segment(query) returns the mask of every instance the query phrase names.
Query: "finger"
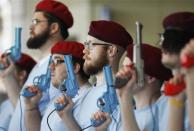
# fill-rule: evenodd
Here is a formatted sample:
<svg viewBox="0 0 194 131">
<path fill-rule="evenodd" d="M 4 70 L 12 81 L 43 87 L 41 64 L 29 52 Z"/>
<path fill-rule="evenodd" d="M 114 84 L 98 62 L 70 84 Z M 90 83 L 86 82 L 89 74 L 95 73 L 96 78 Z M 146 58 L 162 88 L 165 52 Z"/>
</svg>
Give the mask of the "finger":
<svg viewBox="0 0 194 131">
<path fill-rule="evenodd" d="M 69 104 L 72 105 L 74 104 L 72 100 L 73 99 L 67 96 L 65 96 L 66 99 Z"/>
<path fill-rule="evenodd" d="M 110 113 L 105 113 L 106 121 L 106 123 L 111 123 L 112 120 L 109 114 Z"/>
<path fill-rule="evenodd" d="M 100 120 L 105 120 L 106 119 L 104 113 L 100 111 L 97 112 L 97 113 Z"/>
<path fill-rule="evenodd" d="M 9 62 L 9 64 L 14 65 L 14 63 L 10 56 L 7 57 L 7 58 Z"/>
</svg>

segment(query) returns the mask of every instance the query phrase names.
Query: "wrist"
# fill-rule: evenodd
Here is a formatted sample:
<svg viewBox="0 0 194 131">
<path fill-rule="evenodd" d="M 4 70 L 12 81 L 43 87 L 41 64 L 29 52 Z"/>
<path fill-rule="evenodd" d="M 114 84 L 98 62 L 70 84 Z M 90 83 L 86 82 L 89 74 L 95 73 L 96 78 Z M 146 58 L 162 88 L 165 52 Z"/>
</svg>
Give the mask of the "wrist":
<svg viewBox="0 0 194 131">
<path fill-rule="evenodd" d="M 63 113 L 61 117 L 62 117 L 62 119 L 66 120 L 73 119 L 73 116 L 72 112 L 61 112 Z"/>
<path fill-rule="evenodd" d="M 133 99 L 133 95 L 131 93 L 127 92 L 123 92 L 123 93 L 119 95 L 119 99 L 122 101 L 127 101 L 125 102 L 132 100 Z"/>
<path fill-rule="evenodd" d="M 31 108 L 25 108 L 25 111 L 34 111 L 39 109 L 37 108 L 39 107 L 35 106 Z"/>
<path fill-rule="evenodd" d="M 37 108 L 38 110 L 38 105 L 34 104 L 28 104 L 30 103 L 26 104 L 25 105 L 25 110 L 29 110 Z"/>
<path fill-rule="evenodd" d="M 66 123 L 70 123 L 68 122 L 74 121 L 74 117 L 72 113 L 68 113 L 70 114 L 65 114 L 61 115 L 61 119 Z"/>
</svg>

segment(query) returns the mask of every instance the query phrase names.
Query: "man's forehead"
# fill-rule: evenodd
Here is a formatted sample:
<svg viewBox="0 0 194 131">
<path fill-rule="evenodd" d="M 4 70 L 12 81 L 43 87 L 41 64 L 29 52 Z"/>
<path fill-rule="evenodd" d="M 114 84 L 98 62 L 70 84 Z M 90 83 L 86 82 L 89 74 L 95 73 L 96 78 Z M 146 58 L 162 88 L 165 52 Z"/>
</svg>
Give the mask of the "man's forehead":
<svg viewBox="0 0 194 131">
<path fill-rule="evenodd" d="M 63 59 L 64 57 L 64 55 L 60 54 L 53 54 L 52 57 L 54 59 L 59 59 L 59 58 Z"/>
<path fill-rule="evenodd" d="M 44 12 L 38 11 L 36 12 L 34 12 L 33 17 L 33 19 L 39 18 L 40 19 L 45 19 L 45 17 L 43 13 Z"/>
<path fill-rule="evenodd" d="M 106 42 L 96 38 L 92 36 L 88 35 L 86 39 L 87 42 L 96 43 L 103 43 L 112 44 L 107 42 Z"/>
</svg>

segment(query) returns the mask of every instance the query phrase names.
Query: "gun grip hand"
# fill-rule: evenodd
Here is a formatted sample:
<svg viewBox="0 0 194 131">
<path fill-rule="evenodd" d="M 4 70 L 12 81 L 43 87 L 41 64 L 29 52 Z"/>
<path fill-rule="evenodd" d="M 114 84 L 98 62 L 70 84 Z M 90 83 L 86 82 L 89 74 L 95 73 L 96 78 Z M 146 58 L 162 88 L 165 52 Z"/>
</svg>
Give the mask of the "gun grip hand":
<svg viewBox="0 0 194 131">
<path fill-rule="evenodd" d="M 116 77 L 115 80 L 115 88 L 119 89 L 120 88 L 121 88 L 127 84 L 129 80 L 129 78 L 124 78 Z"/>
<path fill-rule="evenodd" d="M 65 104 L 65 98 L 64 97 L 60 97 L 55 101 L 57 102 L 54 102 L 55 109 L 58 111 L 62 110 L 63 109 L 64 109 L 67 104 L 66 102 Z"/>
<path fill-rule="evenodd" d="M 91 124 L 93 127 L 97 127 L 101 125 L 105 122 L 106 119 L 100 120 L 91 119 Z"/>
<path fill-rule="evenodd" d="M 0 62 L 0 70 L 3 70 L 7 68 L 10 64 L 10 60 L 11 58 L 7 55 L 10 55 L 5 53 L 1 55 Z"/>
<path fill-rule="evenodd" d="M 25 97 L 32 97 L 36 95 L 37 93 L 37 89 L 34 88 L 36 87 L 26 87 L 28 88 L 23 88 L 20 94 Z"/>
</svg>

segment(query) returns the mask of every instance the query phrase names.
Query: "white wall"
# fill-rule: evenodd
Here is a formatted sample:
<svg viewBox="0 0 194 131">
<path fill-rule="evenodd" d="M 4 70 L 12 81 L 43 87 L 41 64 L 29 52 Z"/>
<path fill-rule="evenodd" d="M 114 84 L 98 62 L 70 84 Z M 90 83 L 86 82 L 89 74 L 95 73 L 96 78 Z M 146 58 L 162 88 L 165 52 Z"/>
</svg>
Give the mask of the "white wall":
<svg viewBox="0 0 194 131">
<path fill-rule="evenodd" d="M 116 21 L 124 26 L 131 33 L 134 38 L 135 36 L 135 21 L 138 20 L 142 22 L 144 26 L 143 31 L 143 41 L 152 44 L 156 44 L 159 38 L 157 34 L 163 31 L 162 25 L 162 21 L 164 17 L 173 12 L 182 11 L 193 11 L 194 13 L 194 1 L 192 0 L 92 0 L 92 12 L 92 19 L 96 19 L 100 18 L 100 11 L 101 7 L 106 5 L 106 6 L 110 7 L 112 15 L 112 20 Z"/>
</svg>

